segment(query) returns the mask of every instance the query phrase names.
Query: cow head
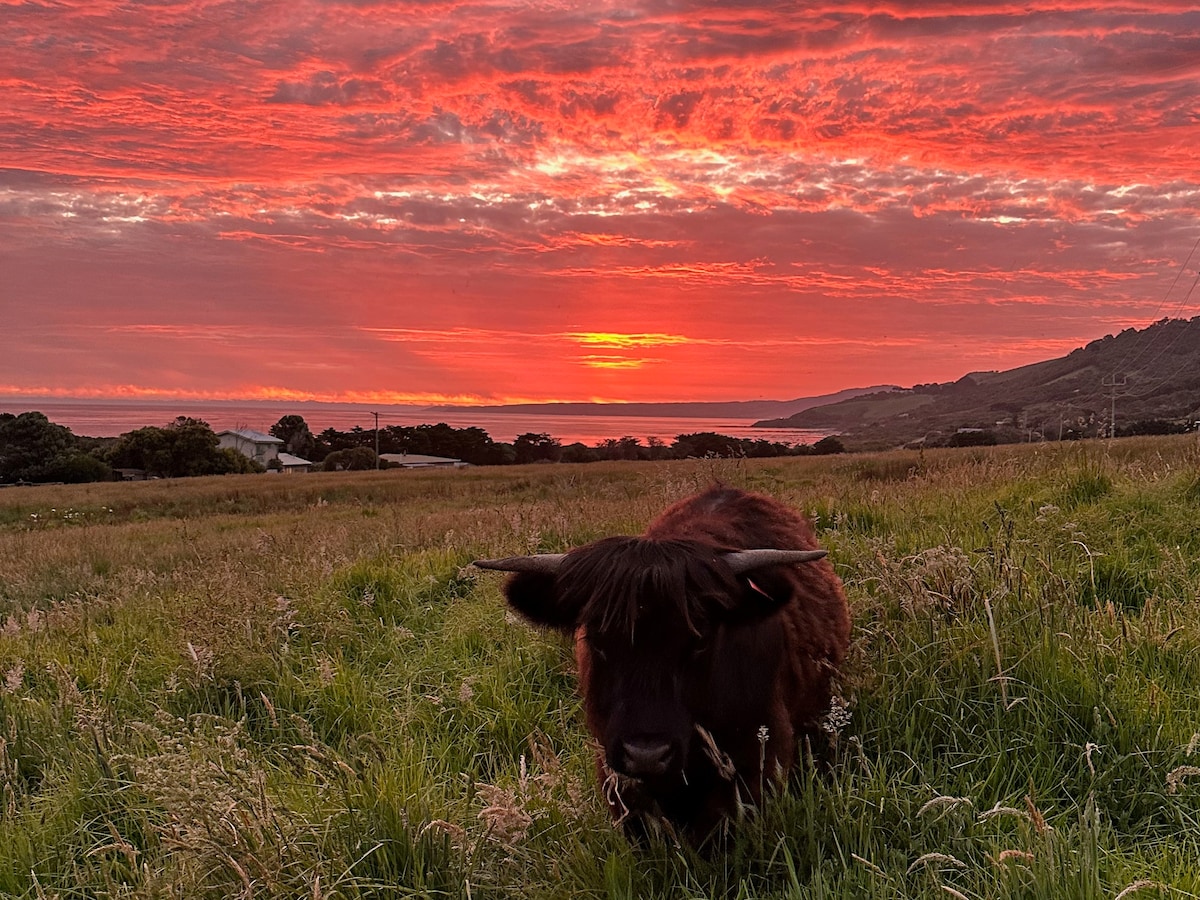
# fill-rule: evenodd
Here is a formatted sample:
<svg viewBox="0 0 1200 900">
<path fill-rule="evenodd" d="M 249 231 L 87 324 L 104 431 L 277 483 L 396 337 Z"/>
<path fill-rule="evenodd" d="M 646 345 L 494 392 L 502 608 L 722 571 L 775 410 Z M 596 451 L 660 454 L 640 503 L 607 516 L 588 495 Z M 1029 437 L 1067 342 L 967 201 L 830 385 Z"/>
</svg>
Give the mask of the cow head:
<svg viewBox="0 0 1200 900">
<path fill-rule="evenodd" d="M 478 567 L 514 572 L 503 588 L 510 605 L 534 624 L 577 636 L 580 646 L 581 677 L 590 727 L 602 747 L 611 770 L 652 784 L 679 781 L 688 765 L 695 728 L 756 727 L 783 648 L 777 628 L 761 627 L 791 594 L 792 586 L 782 566 L 822 558 L 825 551 L 749 550 L 723 553 L 699 542 L 617 537 L 603 539 L 567 553 L 475 562 Z"/>
</svg>

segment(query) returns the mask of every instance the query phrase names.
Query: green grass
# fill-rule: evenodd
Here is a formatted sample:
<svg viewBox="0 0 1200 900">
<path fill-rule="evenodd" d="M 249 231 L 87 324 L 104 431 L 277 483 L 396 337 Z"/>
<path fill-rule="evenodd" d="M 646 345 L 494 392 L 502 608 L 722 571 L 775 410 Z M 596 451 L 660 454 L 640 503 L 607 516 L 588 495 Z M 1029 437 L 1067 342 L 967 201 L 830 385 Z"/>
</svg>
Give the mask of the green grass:
<svg viewBox="0 0 1200 900">
<path fill-rule="evenodd" d="M 831 458 L 543 466 L 494 470 L 224 477 L 175 481 L 0 491 L 0 897 L 26 898 L 431 897 L 1143 898 L 1200 896 L 1200 455 L 1193 439 L 1166 438 Z M 496 576 L 464 568 L 471 558 L 563 549 L 611 533 L 637 533 L 662 507 L 716 479 L 774 494 L 812 516 L 846 584 L 855 617 L 854 646 L 839 689 L 852 720 L 832 737 L 828 762 L 798 766 L 787 790 L 707 857 L 666 842 L 633 848 L 610 826 L 597 793 L 567 642 L 533 632 L 505 611 Z"/>
</svg>

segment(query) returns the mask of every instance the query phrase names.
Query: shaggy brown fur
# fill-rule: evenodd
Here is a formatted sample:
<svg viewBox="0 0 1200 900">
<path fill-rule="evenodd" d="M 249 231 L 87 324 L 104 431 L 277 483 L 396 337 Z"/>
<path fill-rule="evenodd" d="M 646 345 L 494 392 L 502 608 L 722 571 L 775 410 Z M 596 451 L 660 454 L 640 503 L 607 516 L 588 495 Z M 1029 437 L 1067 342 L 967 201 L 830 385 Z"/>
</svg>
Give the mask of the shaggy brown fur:
<svg viewBox="0 0 1200 900">
<path fill-rule="evenodd" d="M 504 589 L 511 605 L 536 624 L 574 633 L 588 727 L 601 747 L 598 764 L 615 817 L 632 822 L 656 816 L 702 841 L 723 818 L 736 815 L 742 802 L 760 803 L 762 785 L 787 776 L 803 736 L 814 731 L 830 704 L 832 678 L 842 661 L 849 641 L 849 617 L 841 583 L 828 561 L 771 566 L 737 577 L 720 554 L 746 549 L 816 550 L 814 534 L 805 518 L 772 498 L 719 485 L 670 507 L 638 538 L 606 538 L 570 552 L 555 575 L 524 573 L 511 576 Z"/>
</svg>

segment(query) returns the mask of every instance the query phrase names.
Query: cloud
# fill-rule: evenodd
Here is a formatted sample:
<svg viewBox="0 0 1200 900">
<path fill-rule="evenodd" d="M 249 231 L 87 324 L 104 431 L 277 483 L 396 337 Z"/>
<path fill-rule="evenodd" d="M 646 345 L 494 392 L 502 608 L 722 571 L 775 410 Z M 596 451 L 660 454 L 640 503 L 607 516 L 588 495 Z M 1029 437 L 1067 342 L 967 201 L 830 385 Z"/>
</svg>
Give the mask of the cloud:
<svg viewBox="0 0 1200 900">
<path fill-rule="evenodd" d="M 285 5 L 277 0 L 198 0 L 132 7 L 112 0 L 7 3 L 0 38 L 0 158 L 1 384 L 49 389 L 250 392 L 273 390 L 325 396 L 401 389 L 415 396 L 664 399 L 795 395 L 875 381 L 927 381 L 1037 359 L 1113 330 L 1197 307 L 1163 292 L 1200 233 L 1195 148 L 1200 78 L 1200 12 L 1174 3 L 1057 1 L 1052 4 L 689 2 L 516 4 L 499 0 Z"/>
<path fill-rule="evenodd" d="M 315 106 L 333 105 L 346 106 L 367 102 L 386 100 L 382 82 L 351 77 L 340 77 L 331 72 L 323 71 L 314 74 L 304 82 L 280 81 L 273 95 L 267 99 L 268 103 L 291 103 Z"/>
</svg>

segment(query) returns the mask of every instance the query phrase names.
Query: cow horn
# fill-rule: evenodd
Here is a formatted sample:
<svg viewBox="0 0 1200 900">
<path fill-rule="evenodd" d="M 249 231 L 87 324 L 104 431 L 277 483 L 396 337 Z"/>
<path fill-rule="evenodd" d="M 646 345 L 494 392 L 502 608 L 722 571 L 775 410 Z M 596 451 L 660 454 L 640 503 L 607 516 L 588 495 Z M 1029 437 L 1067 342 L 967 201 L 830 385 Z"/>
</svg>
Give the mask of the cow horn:
<svg viewBox="0 0 1200 900">
<path fill-rule="evenodd" d="M 818 560 L 828 555 L 826 550 L 790 550 L 768 549 L 752 549 L 727 553 L 722 557 L 735 575 L 743 574 L 765 566 L 803 563 Z"/>
<path fill-rule="evenodd" d="M 528 556 L 522 556 L 491 560 L 476 560 L 472 564 L 478 568 L 498 571 L 543 574 L 555 574 L 567 554 L 558 554 L 540 554 Z"/>
</svg>

